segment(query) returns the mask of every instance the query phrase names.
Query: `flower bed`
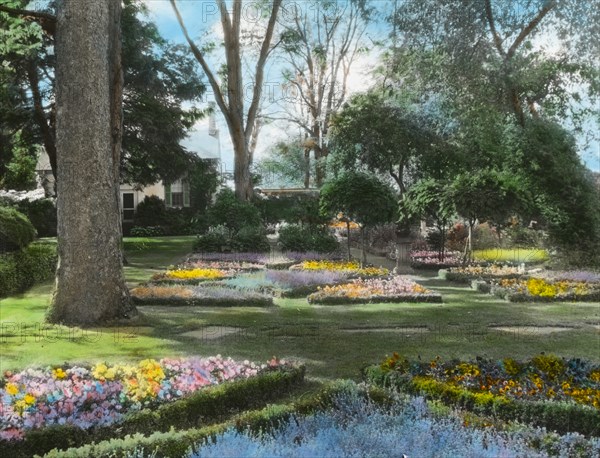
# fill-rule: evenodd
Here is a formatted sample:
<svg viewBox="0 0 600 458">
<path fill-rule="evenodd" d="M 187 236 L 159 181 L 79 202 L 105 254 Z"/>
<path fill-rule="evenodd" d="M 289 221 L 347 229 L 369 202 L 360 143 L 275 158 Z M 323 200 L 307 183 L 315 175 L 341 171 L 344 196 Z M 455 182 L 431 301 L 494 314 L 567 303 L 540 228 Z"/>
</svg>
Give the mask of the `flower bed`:
<svg viewBox="0 0 600 458">
<path fill-rule="evenodd" d="M 188 286 L 170 286 L 149 285 L 136 287 L 131 291 L 131 295 L 134 302 L 140 305 L 161 305 L 184 306 L 252 306 L 261 307 L 273 305 L 273 299 L 271 296 L 254 291 L 240 290 L 240 289 L 214 285 Z"/>
<path fill-rule="evenodd" d="M 460 283 L 469 283 L 473 280 L 484 280 L 520 278 L 526 274 L 520 267 L 504 265 L 491 265 L 489 266 L 478 266 L 456 267 L 448 269 L 440 269 L 439 276 L 443 279 Z"/>
<path fill-rule="evenodd" d="M 576 431 L 591 435 L 600 435 L 600 366 L 578 358 L 564 359 L 551 355 L 539 355 L 528 361 L 520 362 L 510 358 L 496 361 L 479 358 L 475 361 L 458 361 L 444 362 L 438 357 L 427 364 L 419 361 L 410 361 L 395 353 L 378 367 L 367 369 L 366 374 L 370 381 L 378 383 L 391 383 L 404 390 L 419 393 L 481 413 L 497 415 L 506 420 L 518 419 L 562 432 Z"/>
<path fill-rule="evenodd" d="M 442 302 L 441 295 L 428 290 L 410 279 L 402 276 L 395 276 L 387 279 L 356 279 L 349 283 L 325 287 L 307 297 L 309 303 L 325 305 L 350 304 L 354 303 L 411 302 Z"/>
<path fill-rule="evenodd" d="M 289 268 L 292 270 L 327 271 L 342 272 L 355 277 L 372 277 L 389 275 L 389 270 L 382 267 L 361 267 L 359 263 L 355 261 L 343 261 L 321 260 L 319 261 L 305 261 L 299 264 L 294 265 Z"/>
<path fill-rule="evenodd" d="M 163 283 L 172 284 L 195 284 L 206 281 L 214 281 L 232 277 L 236 275 L 237 271 L 232 269 L 200 268 L 196 268 L 186 269 L 179 269 L 169 270 L 164 273 L 154 275 L 151 280 L 152 283 L 159 284 Z"/>
<path fill-rule="evenodd" d="M 136 365 L 109 365 L 101 363 L 91 367 L 58 367 L 42 369 L 29 369 L 16 373 L 5 373 L 1 383 L 0 396 L 2 403 L 0 414 L 0 440 L 22 440 L 27 430 L 43 428 L 53 425 L 70 425 L 82 429 L 110 425 L 120 422 L 127 413 L 138 411 L 144 408 L 153 407 L 185 397 L 203 388 L 230 380 L 253 377 L 266 369 L 267 365 L 259 365 L 246 361 L 241 363 L 217 355 L 216 357 L 179 359 L 145 360 Z M 275 361 L 270 366 L 281 364 Z"/>
<path fill-rule="evenodd" d="M 194 269 L 210 269 L 224 271 L 230 271 L 243 272 L 260 270 L 265 268 L 266 264 L 246 261 L 216 261 L 194 260 L 187 260 L 178 266 L 181 269 L 191 270 Z"/>
<path fill-rule="evenodd" d="M 411 251 L 409 255 L 411 259 L 411 267 L 418 269 L 424 269 L 447 268 L 459 266 L 461 262 L 461 255 L 459 252 L 451 251 L 445 252 L 443 260 L 440 257 L 438 251 L 419 250 L 420 251 Z"/>
<path fill-rule="evenodd" d="M 536 277 L 526 279 L 502 279 L 498 281 L 492 282 L 490 289 L 491 293 L 512 302 L 545 301 L 596 301 L 600 300 L 600 284 L 565 280 L 554 281 Z"/>
<path fill-rule="evenodd" d="M 276 294 L 285 297 L 305 297 L 309 294 L 316 292 L 318 288 L 324 285 L 334 285 L 348 280 L 348 274 L 342 271 L 314 271 L 292 270 L 285 271 L 273 270 L 266 271 L 266 279 L 271 283 Z"/>
</svg>

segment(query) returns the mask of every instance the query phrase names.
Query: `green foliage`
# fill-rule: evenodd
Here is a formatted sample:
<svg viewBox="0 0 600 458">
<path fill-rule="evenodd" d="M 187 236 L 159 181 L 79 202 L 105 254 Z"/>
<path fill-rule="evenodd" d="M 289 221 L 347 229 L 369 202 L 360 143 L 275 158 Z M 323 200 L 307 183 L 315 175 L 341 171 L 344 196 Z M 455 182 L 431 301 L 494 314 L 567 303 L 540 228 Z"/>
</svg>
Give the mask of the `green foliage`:
<svg viewBox="0 0 600 458">
<path fill-rule="evenodd" d="M 155 195 L 150 196 L 145 196 L 142 202 L 137 205 L 134 218 L 134 225 L 140 227 L 146 227 L 163 226 L 168 224 L 167 210 L 164 201 Z"/>
<path fill-rule="evenodd" d="M 200 159 L 196 161 L 187 174 L 187 178 L 190 186 L 190 196 L 191 206 L 196 214 L 204 214 L 209 206 L 211 202 L 212 197 L 216 190 L 220 180 L 215 164 L 209 160 Z"/>
<path fill-rule="evenodd" d="M 172 429 L 181 430 L 203 426 L 223 419 L 232 414 L 248 409 L 263 406 L 268 402 L 282 397 L 303 383 L 305 370 L 301 368 L 272 370 L 257 376 L 203 389 L 183 399 L 162 405 L 154 409 L 145 409 L 128 415 L 123 422 L 113 427 L 100 427 L 84 430 L 70 425 L 56 426 L 28 431 L 24 441 L 11 443 L 4 441 L 0 444 L 0 455 L 17 458 L 44 454 L 54 449 L 49 455 L 68 457 L 81 456 L 77 450 L 63 452 L 59 451 L 88 444 L 111 440 L 97 445 L 91 444 L 84 450 L 94 449 L 93 453 L 85 456 L 113 456 L 122 447 L 140 440 L 142 434 L 165 440 L 167 436 L 173 434 Z M 167 438 L 168 448 L 161 448 L 161 456 L 182 456 L 193 443 L 185 442 L 182 448 L 181 435 L 171 442 Z M 179 452 L 174 455 L 169 454 L 170 446 Z"/>
<path fill-rule="evenodd" d="M 355 96 L 333 120 L 333 148 L 336 157 L 334 161 L 343 169 L 354 170 L 358 163 L 372 171 L 391 176 L 395 181 L 401 193 L 405 192 L 407 175 L 411 163 L 417 156 L 429 154 L 439 141 L 432 129 L 428 127 L 428 121 L 422 114 L 412 111 L 377 93 L 368 93 Z"/>
<path fill-rule="evenodd" d="M 228 246 L 229 240 L 229 231 L 223 226 L 210 227 L 206 233 L 197 237 L 193 247 L 194 251 L 201 252 L 221 252 L 224 247 Z"/>
<path fill-rule="evenodd" d="M 302 252 L 313 251 L 323 253 L 329 253 L 339 250 L 339 244 L 334 236 L 330 234 L 327 228 L 322 226 L 308 225 L 289 225 L 280 229 L 279 234 L 279 241 L 282 251 L 293 251 Z"/>
<path fill-rule="evenodd" d="M 302 145 L 302 139 L 297 139 L 286 142 L 279 142 L 267 151 L 267 156 L 257 164 L 257 170 L 263 181 L 267 181 L 270 188 L 274 182 L 275 186 L 294 187 L 304 187 L 304 181 L 308 166 L 309 175 L 314 177 L 316 172 L 315 161 L 307 162 L 304 149 Z"/>
<path fill-rule="evenodd" d="M 397 203 L 393 193 L 389 187 L 378 180 L 375 176 L 359 172 L 347 172 L 325 184 L 321 190 L 320 199 L 320 210 L 323 215 L 334 215 L 341 212 L 345 217 L 349 218 L 364 227 L 368 227 L 390 222 L 395 218 Z"/>
<path fill-rule="evenodd" d="M 15 250 L 24 248 L 34 240 L 36 236 L 36 231 L 34 227 L 24 214 L 11 207 L 4 207 L 0 206 L 0 252 Z"/>
<path fill-rule="evenodd" d="M 9 296 L 16 293 L 23 292 L 35 284 L 50 279 L 54 275 L 57 263 L 57 254 L 55 245 L 34 243 L 20 250 L 4 254 L 0 254 L 0 296 Z"/>
<path fill-rule="evenodd" d="M 518 152 L 512 156 L 513 168 L 517 169 L 535 196 L 534 205 L 543 222 L 547 227 L 551 242 L 563 250 L 580 250 L 595 251 L 600 241 L 600 198 L 589 171 L 583 166 L 577 152 L 574 138 L 558 124 L 542 120 L 530 120 L 524 128 L 515 127 L 508 142 Z"/>
<path fill-rule="evenodd" d="M 35 155 L 23 140 L 21 130 L 14 135 L 12 142 L 12 159 L 6 166 L 6 172 L 0 182 L 0 186 L 7 189 L 24 190 L 28 190 L 34 188 L 36 183 L 35 169 L 37 161 Z"/>
<path fill-rule="evenodd" d="M 231 239 L 230 245 L 233 251 L 240 252 L 266 252 L 270 251 L 270 245 L 264 229 L 260 226 L 242 226 Z"/>
<path fill-rule="evenodd" d="M 230 231 L 232 235 L 236 233 L 244 226 L 261 226 L 261 220 L 259 211 L 255 206 L 248 202 L 243 202 L 237 199 L 234 192 L 228 188 L 224 188 L 219 192 L 213 205 L 208 211 L 208 216 L 211 226 L 218 225 L 224 225 Z"/>
<path fill-rule="evenodd" d="M 57 234 L 57 216 L 56 207 L 54 201 L 50 199 L 40 199 L 34 201 L 24 200 L 20 201 L 16 204 L 16 208 L 21 212 L 26 215 L 36 230 L 38 237 L 55 237 Z"/>
<path fill-rule="evenodd" d="M 150 226 L 144 227 L 134 226 L 130 231 L 130 237 L 155 237 L 164 236 L 165 234 L 163 227 L 159 226 Z"/>
</svg>

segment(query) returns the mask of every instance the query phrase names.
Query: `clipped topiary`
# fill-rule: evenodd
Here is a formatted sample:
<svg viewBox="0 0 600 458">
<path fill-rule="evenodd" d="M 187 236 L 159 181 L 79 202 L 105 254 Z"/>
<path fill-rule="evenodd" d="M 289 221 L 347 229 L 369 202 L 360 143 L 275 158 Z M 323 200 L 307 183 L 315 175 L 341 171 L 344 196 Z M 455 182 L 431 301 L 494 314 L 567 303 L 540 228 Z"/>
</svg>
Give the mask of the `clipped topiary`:
<svg viewBox="0 0 600 458">
<path fill-rule="evenodd" d="M 0 252 L 16 251 L 25 247 L 31 243 L 36 238 L 36 231 L 34 227 L 25 215 L 15 209 L 8 207 L 0 207 Z"/>
</svg>

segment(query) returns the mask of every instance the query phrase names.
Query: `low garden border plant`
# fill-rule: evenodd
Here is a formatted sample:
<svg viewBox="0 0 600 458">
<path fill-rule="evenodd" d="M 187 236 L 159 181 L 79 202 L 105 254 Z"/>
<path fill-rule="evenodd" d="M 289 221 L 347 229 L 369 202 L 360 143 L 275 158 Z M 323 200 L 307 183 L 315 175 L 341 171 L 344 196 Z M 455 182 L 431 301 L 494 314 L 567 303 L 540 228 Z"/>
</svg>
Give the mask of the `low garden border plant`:
<svg viewBox="0 0 600 458">
<path fill-rule="evenodd" d="M 380 386 L 392 387 L 404 392 L 421 395 L 444 402 L 455 407 L 467 409 L 479 414 L 490 415 L 507 421 L 515 420 L 563 433 L 576 432 L 589 436 L 600 436 L 600 366 L 576 358 L 564 359 L 551 355 L 539 355 L 528 361 L 520 362 L 507 358 L 499 362 L 481 359 L 471 362 L 456 361 L 444 362 L 437 358 L 428 363 L 409 360 L 395 353 L 379 365 L 366 368 L 364 374 L 367 380 Z"/>
</svg>

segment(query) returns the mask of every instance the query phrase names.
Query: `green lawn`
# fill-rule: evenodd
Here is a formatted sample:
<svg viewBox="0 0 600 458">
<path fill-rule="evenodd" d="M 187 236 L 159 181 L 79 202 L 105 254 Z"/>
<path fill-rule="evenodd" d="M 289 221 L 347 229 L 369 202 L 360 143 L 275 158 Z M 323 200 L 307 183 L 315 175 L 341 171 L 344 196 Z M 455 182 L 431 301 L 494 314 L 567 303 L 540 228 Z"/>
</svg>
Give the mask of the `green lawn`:
<svg viewBox="0 0 600 458">
<path fill-rule="evenodd" d="M 526 358 L 543 351 L 566 356 L 577 356 L 600 361 L 600 305 L 588 303 L 514 304 L 430 276 L 421 278 L 421 284 L 443 293 L 444 304 L 394 304 L 339 306 L 311 306 L 303 299 L 277 299 L 275 308 L 247 308 L 139 307 L 140 314 L 133 322 L 110 328 L 79 329 L 43 325 L 44 312 L 51 299 L 52 283 L 38 285 L 25 295 L 0 300 L 0 321 L 2 328 L 0 351 L 0 370 L 66 362 L 118 361 L 178 355 L 212 355 L 218 353 L 236 358 L 264 361 L 274 355 L 301 360 L 307 364 L 309 376 L 320 378 L 358 378 L 360 368 L 377 361 L 394 351 L 426 360 L 435 356 L 465 358 L 483 355 L 495 358 L 507 357 Z M 127 239 L 125 245 L 129 264 L 124 271 L 130 284 L 148 279 L 153 273 L 181 259 L 190 249 L 194 237 L 166 237 L 151 239 Z M 490 326 L 529 326 L 529 328 L 507 332 L 492 330 Z M 570 327 L 567 331 L 547 333 L 543 326 Z"/>
</svg>

